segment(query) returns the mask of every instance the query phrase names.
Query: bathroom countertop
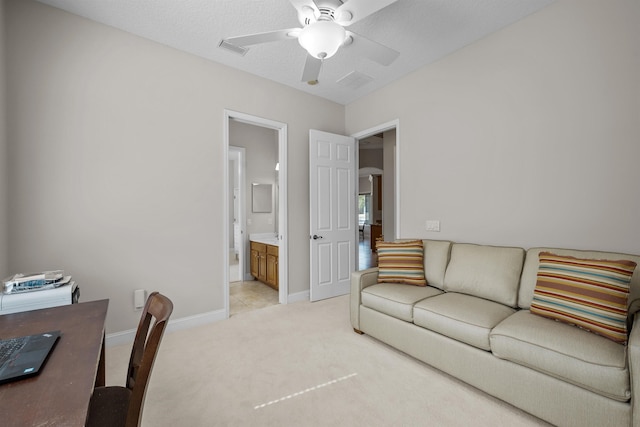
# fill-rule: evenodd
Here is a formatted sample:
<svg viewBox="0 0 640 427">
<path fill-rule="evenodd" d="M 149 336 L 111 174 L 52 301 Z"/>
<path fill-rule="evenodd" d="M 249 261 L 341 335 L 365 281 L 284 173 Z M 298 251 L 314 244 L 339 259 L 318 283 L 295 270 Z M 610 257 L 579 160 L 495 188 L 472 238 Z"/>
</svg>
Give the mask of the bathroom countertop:
<svg viewBox="0 0 640 427">
<path fill-rule="evenodd" d="M 252 234 L 249 236 L 249 240 L 254 242 L 261 243 L 273 246 L 279 246 L 279 241 L 277 237 L 276 237 L 272 234 Z"/>
</svg>

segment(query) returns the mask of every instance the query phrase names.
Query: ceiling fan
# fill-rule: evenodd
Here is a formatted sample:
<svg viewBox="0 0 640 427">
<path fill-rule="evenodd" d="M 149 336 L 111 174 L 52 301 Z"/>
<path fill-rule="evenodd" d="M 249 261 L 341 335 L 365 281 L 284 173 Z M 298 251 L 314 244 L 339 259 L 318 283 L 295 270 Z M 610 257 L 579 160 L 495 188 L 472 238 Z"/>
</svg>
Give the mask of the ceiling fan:
<svg viewBox="0 0 640 427">
<path fill-rule="evenodd" d="M 364 18 L 397 1 L 398 0 L 289 0 L 298 13 L 298 18 L 303 27 L 278 30 L 223 39 L 219 45 L 246 52 L 248 46 L 264 43 L 291 39 L 296 38 L 300 44 L 308 53 L 301 81 L 311 84 L 317 84 L 323 61 L 331 57 L 343 46 L 353 49 L 355 54 L 368 58 L 382 65 L 389 65 L 400 55 L 397 51 L 344 28 Z"/>
</svg>

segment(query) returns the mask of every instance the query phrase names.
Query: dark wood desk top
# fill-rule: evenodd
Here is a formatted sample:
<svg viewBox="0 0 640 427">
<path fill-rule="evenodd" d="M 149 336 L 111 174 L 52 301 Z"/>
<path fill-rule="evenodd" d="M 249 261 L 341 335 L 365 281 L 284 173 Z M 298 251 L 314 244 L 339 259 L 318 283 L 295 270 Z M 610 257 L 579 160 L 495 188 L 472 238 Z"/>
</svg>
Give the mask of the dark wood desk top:
<svg viewBox="0 0 640 427">
<path fill-rule="evenodd" d="M 103 371 L 104 365 L 103 352 L 105 319 L 107 314 L 108 300 L 102 300 L 5 315 L 0 315 L 0 338 L 4 339 L 52 330 L 61 330 L 61 335 L 49 358 L 40 374 L 34 377 L 0 385 L 0 424 L 7 426 L 83 426 L 86 419 L 89 403 L 99 368 Z"/>
</svg>

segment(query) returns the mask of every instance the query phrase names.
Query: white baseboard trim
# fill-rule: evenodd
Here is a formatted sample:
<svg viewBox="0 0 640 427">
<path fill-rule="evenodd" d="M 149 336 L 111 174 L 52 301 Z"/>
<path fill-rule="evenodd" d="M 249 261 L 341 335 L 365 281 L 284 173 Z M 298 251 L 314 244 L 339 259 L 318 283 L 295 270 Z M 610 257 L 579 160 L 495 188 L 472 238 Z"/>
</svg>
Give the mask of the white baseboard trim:
<svg viewBox="0 0 640 427">
<path fill-rule="evenodd" d="M 194 327 L 206 324 L 213 323 L 226 319 L 225 310 L 218 310 L 177 319 L 170 319 L 166 332 L 188 329 Z M 135 337 L 136 329 L 128 330 L 107 334 L 105 340 L 105 346 L 108 347 L 124 344 L 132 343 Z M 287 304 L 306 301 L 310 300 L 310 291 L 305 291 L 288 295 L 287 300 Z"/>
<path fill-rule="evenodd" d="M 226 319 L 225 310 L 216 310 L 218 311 L 213 311 L 177 319 L 170 319 L 165 332 L 168 332 L 187 329 L 206 324 L 213 323 Z M 105 335 L 105 346 L 108 347 L 123 344 L 133 343 L 137 329 L 133 329 Z"/>
<path fill-rule="evenodd" d="M 305 301 L 309 301 L 310 299 L 310 291 L 305 291 L 301 292 L 292 294 L 289 294 L 287 298 L 287 304 Z"/>
</svg>

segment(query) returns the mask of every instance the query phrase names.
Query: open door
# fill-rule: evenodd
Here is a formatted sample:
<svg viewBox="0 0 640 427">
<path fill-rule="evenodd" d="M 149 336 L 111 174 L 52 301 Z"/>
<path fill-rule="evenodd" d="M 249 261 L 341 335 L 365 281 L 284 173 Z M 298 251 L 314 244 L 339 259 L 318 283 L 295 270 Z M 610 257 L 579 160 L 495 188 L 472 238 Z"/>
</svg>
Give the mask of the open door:
<svg viewBox="0 0 640 427">
<path fill-rule="evenodd" d="M 356 221 L 355 172 L 356 168 L 355 145 L 355 138 L 313 130 L 310 130 L 310 269 L 311 273 L 310 284 L 310 300 L 315 301 L 346 294 L 350 291 L 350 276 L 355 269 Z"/>
</svg>

